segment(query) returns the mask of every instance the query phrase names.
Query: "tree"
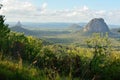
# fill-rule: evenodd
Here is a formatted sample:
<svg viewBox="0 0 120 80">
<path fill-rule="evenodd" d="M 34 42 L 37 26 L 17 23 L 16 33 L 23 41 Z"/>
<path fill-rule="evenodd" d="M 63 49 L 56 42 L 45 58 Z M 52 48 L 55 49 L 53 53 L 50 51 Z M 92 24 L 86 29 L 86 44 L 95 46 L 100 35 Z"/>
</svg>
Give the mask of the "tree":
<svg viewBox="0 0 120 80">
<path fill-rule="evenodd" d="M 6 16 L 0 15 L 0 51 L 3 50 L 4 47 L 7 42 L 6 40 L 7 40 L 9 32 L 10 32 L 10 29 L 7 27 L 9 26 L 4 23 L 5 19 L 3 18 Z M 0 10 L 2 6 L 0 3 Z"/>
<path fill-rule="evenodd" d="M 87 45 L 94 50 L 93 52 L 93 56 L 89 64 L 89 68 L 93 75 L 94 75 L 93 79 L 94 79 L 99 76 L 100 78 L 101 73 L 104 72 L 101 68 L 103 68 L 99 65 L 104 65 L 104 62 L 108 54 L 110 54 L 111 50 L 111 41 L 109 39 L 107 33 L 105 36 L 101 34 L 97 33 L 99 34 L 94 34 L 92 39 L 91 37 L 87 42 Z"/>
</svg>

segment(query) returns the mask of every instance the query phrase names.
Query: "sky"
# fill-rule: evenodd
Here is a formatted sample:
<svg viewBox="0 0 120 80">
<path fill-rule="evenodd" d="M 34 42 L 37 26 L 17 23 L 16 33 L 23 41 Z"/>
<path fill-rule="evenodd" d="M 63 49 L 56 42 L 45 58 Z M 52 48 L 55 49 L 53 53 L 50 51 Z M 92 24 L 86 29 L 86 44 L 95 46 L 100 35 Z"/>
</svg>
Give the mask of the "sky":
<svg viewBox="0 0 120 80">
<path fill-rule="evenodd" d="M 5 15 L 6 21 L 11 22 L 15 22 L 19 21 L 24 22 L 58 22 L 72 22 L 76 23 L 81 22 L 89 22 L 91 19 L 96 18 L 102 18 L 109 24 L 119 24 L 120 26 L 120 0 L 0 0 L 0 3 L 4 5 L 3 6 L 1 10 L 0 9 L 0 14 Z"/>
</svg>

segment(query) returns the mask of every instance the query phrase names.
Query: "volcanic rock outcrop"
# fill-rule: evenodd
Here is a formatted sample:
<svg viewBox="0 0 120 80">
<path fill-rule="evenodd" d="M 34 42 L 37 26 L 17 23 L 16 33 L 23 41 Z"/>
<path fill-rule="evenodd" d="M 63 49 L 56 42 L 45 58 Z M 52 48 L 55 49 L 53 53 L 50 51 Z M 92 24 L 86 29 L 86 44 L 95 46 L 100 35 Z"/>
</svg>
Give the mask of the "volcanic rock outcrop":
<svg viewBox="0 0 120 80">
<path fill-rule="evenodd" d="M 28 30 L 22 27 L 22 25 L 20 21 L 18 21 L 16 25 L 12 27 L 11 28 L 12 31 L 25 33 L 30 33 L 30 30 Z"/>
<path fill-rule="evenodd" d="M 84 28 L 84 32 L 98 33 L 103 33 L 110 32 L 110 31 L 108 27 L 103 18 L 95 18 L 91 20 Z"/>
</svg>

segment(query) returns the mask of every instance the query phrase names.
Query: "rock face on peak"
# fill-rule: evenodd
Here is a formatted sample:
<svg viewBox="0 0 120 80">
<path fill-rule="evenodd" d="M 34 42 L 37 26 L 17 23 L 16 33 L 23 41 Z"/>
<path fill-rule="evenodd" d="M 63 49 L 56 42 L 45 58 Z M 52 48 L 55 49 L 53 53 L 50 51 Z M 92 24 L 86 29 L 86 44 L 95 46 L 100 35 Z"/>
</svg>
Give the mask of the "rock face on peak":
<svg viewBox="0 0 120 80">
<path fill-rule="evenodd" d="M 19 20 L 15 26 L 16 27 L 22 27 L 22 25 L 20 21 Z"/>
<path fill-rule="evenodd" d="M 26 32 L 24 33 L 29 32 L 27 29 L 23 28 L 21 23 L 22 22 L 18 21 L 15 26 L 11 27 L 12 32 L 13 31 L 20 32 Z"/>
<path fill-rule="evenodd" d="M 94 33 L 98 32 L 96 33 L 103 33 L 110 32 L 109 28 L 108 27 L 103 18 L 95 18 L 91 20 L 84 28 L 84 32 L 89 32 Z"/>
</svg>

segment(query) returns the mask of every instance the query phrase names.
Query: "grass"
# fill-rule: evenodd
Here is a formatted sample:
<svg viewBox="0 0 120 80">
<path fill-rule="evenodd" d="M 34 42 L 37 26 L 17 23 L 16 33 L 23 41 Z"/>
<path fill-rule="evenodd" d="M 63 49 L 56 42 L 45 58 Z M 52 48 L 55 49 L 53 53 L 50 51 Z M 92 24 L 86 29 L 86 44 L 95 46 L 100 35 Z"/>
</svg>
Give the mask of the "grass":
<svg viewBox="0 0 120 80">
<path fill-rule="evenodd" d="M 0 80 L 38 80 L 36 78 L 38 71 L 37 73 L 37 69 L 33 68 L 32 68 L 28 69 L 30 68 L 24 66 L 24 67 L 19 64 L 15 63 L 11 61 L 5 60 L 1 60 L 0 63 Z"/>
<path fill-rule="evenodd" d="M 19 62 L 11 60 L 5 59 L 4 60 L 0 60 L 0 80 L 80 80 L 78 79 L 72 79 L 71 76 L 60 76 L 57 72 L 56 74 L 55 78 L 54 76 L 53 78 L 51 73 L 47 74 L 46 74 L 45 70 L 41 70 L 35 67 L 30 67 L 29 65 L 25 65 L 25 64 L 21 66 L 21 64 L 19 64 Z"/>
</svg>

